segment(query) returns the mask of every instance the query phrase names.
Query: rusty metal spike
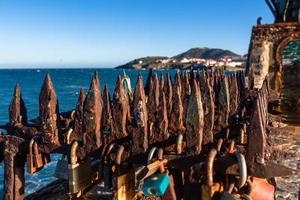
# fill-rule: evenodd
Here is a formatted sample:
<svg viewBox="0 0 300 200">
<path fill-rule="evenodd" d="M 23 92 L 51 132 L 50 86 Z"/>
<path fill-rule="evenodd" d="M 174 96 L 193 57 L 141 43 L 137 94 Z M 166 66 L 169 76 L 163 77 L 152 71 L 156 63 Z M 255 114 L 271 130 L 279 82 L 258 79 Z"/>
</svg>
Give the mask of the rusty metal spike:
<svg viewBox="0 0 300 200">
<path fill-rule="evenodd" d="M 113 123 L 111 107 L 111 103 L 110 96 L 107 84 L 105 84 L 104 89 L 103 100 L 103 104 L 102 123 L 102 134 L 103 142 L 104 144 L 108 144 L 113 141 L 114 138 L 112 133 Z"/>
<path fill-rule="evenodd" d="M 49 142 L 53 144 L 59 144 L 58 131 L 58 117 L 59 109 L 57 96 L 51 80 L 51 78 L 49 74 L 47 74 L 44 81 L 39 98 L 39 115 L 41 124 L 41 128 L 44 134 L 44 140 L 45 142 Z"/>
<path fill-rule="evenodd" d="M 126 126 L 128 121 L 131 121 L 130 110 L 129 103 L 129 99 L 127 93 L 124 88 L 121 79 L 120 75 L 117 80 L 116 87 L 113 96 L 113 101 L 112 112 L 114 123 L 113 129 L 113 133 L 117 139 L 119 139 L 127 136 L 128 135 L 127 130 L 127 126 Z"/>
<path fill-rule="evenodd" d="M 192 68 L 189 73 L 190 79 L 189 77 L 190 81 L 190 83 L 191 85 L 196 78 L 195 73 Z"/>
<path fill-rule="evenodd" d="M 160 142 L 165 140 L 168 139 L 169 135 L 168 128 L 168 121 L 167 104 L 166 99 L 164 91 L 162 91 L 160 97 L 160 101 L 157 114 L 155 126 L 157 130 L 155 132 L 155 138 L 154 142 Z"/>
<path fill-rule="evenodd" d="M 153 92 L 155 103 L 156 109 L 159 105 L 159 99 L 160 87 L 158 77 L 156 73 L 155 73 L 153 77 L 154 89 L 154 94 Z"/>
<path fill-rule="evenodd" d="M 95 141 L 96 138 L 96 147 L 100 147 L 102 143 L 101 138 L 101 121 L 103 105 L 99 80 L 97 73 L 95 73 L 92 79 L 89 90 L 84 102 L 83 111 L 84 118 L 83 123 L 84 123 L 84 127 L 83 129 L 86 134 L 87 132 L 87 137 L 92 138 L 94 139 L 90 141 Z M 95 135 L 95 137 L 92 136 Z M 91 145 L 93 144 L 88 144 Z"/>
<path fill-rule="evenodd" d="M 168 118 L 170 118 L 172 110 L 172 104 L 173 94 L 172 83 L 170 74 L 168 72 L 167 77 L 164 87 L 164 91 L 166 96 L 167 106 Z"/>
<path fill-rule="evenodd" d="M 85 98 L 85 92 L 83 88 L 81 88 L 80 91 L 78 100 L 76 106 L 75 114 L 74 125 L 74 133 L 78 134 L 77 135 L 77 139 L 83 140 L 82 136 L 84 120 L 83 121 L 84 117 L 83 111 Z"/>
<path fill-rule="evenodd" d="M 145 89 L 145 95 L 148 96 L 149 94 L 150 87 L 150 83 L 152 80 L 153 74 L 153 70 L 154 69 L 150 68 L 146 82 Z"/>
<path fill-rule="evenodd" d="M 230 116 L 231 116 L 237 112 L 238 106 L 238 100 L 239 92 L 238 88 L 239 90 L 237 83 L 235 73 L 231 75 L 230 78 L 229 92 L 230 96 Z"/>
<path fill-rule="evenodd" d="M 230 97 L 228 83 L 227 77 L 223 74 L 218 78 L 218 83 L 217 88 L 218 86 L 217 95 L 217 99 L 218 117 L 218 124 L 223 128 L 228 125 L 229 114 L 230 110 Z"/>
<path fill-rule="evenodd" d="M 139 75 L 137 79 L 136 85 L 134 93 L 133 106 L 134 112 L 134 131 L 132 135 L 133 139 L 132 142 L 133 140 L 132 154 L 135 155 L 140 153 L 144 153 L 147 151 L 148 147 L 148 116 L 146 104 L 146 98 L 144 89 L 143 84 L 143 79 L 141 75 Z"/>
<path fill-rule="evenodd" d="M 199 75 L 199 82 L 201 94 L 202 101 L 204 114 L 204 124 L 203 143 L 204 145 L 209 143 L 213 142 L 213 132 L 215 112 L 215 107 L 214 103 L 213 96 L 212 88 L 209 83 L 209 78 L 205 73 L 201 73 L 201 75 Z"/>
<path fill-rule="evenodd" d="M 164 75 L 162 74 L 161 73 L 159 81 L 160 91 L 164 90 L 165 81 L 164 80 Z"/>
<path fill-rule="evenodd" d="M 149 82 L 149 93 L 147 97 L 147 102 L 148 118 L 149 126 L 150 124 L 149 131 L 149 136 L 150 144 L 154 139 L 155 141 L 155 131 L 156 129 L 155 124 L 158 106 L 159 106 L 159 84 L 158 79 L 156 74 L 154 75 L 153 75 Z"/>
<path fill-rule="evenodd" d="M 173 89 L 173 101 L 172 110 L 170 118 L 170 127 L 169 125 L 171 135 L 176 135 L 180 133 L 184 133 L 185 130 L 183 118 L 183 105 L 181 97 L 182 91 L 181 81 L 179 73 L 177 72 L 175 76 L 175 81 Z"/>
<path fill-rule="evenodd" d="M 79 110 L 83 110 L 84 103 L 86 95 L 85 96 L 85 92 L 83 88 L 81 88 L 79 93 L 79 97 L 76 105 L 76 109 Z"/>
<path fill-rule="evenodd" d="M 22 98 L 20 85 L 18 83 L 15 87 L 14 92 L 14 94 L 9 107 L 9 118 L 10 124 L 16 124 L 20 123 L 25 124 L 27 123 L 27 111 L 24 102 Z"/>
<path fill-rule="evenodd" d="M 213 72 L 209 72 L 208 74 L 210 78 L 210 84 L 212 88 L 214 88 L 215 78 L 214 73 Z"/>
<path fill-rule="evenodd" d="M 197 81 L 198 83 L 200 81 L 201 73 L 200 69 L 199 71 L 198 69 L 197 72 L 195 76 L 195 78 Z M 191 82 L 192 84 L 192 81 Z"/>
<path fill-rule="evenodd" d="M 196 81 L 194 79 L 192 86 L 192 93 L 189 99 L 189 102 L 187 112 L 186 121 L 187 129 L 186 133 L 187 147 L 187 151 L 189 155 L 199 155 L 202 149 L 203 136 L 204 120 L 204 115 L 202 103 L 201 98 L 201 93 L 198 85 Z"/>
<path fill-rule="evenodd" d="M 187 74 L 183 74 L 181 75 L 182 79 L 182 95 L 183 111 L 183 120 L 185 124 L 185 117 L 187 112 L 187 108 L 189 99 L 190 94 L 191 96 L 191 91 L 189 75 Z"/>
</svg>

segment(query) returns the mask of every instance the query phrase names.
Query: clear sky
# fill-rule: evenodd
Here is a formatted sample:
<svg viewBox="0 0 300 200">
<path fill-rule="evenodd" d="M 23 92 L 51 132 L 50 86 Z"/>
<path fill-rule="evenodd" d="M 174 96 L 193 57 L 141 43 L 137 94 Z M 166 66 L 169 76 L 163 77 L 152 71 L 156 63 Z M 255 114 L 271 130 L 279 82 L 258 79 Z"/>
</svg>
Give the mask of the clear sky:
<svg viewBox="0 0 300 200">
<path fill-rule="evenodd" d="M 273 18 L 264 0 L 0 0 L 0 67 L 60 67 L 73 66 L 113 67 L 138 57 L 159 55 L 164 56 L 173 56 L 194 47 L 214 47 L 228 49 L 240 54 L 246 54 L 250 39 L 251 29 L 259 16 L 263 17 L 262 23 L 273 23 Z"/>
</svg>

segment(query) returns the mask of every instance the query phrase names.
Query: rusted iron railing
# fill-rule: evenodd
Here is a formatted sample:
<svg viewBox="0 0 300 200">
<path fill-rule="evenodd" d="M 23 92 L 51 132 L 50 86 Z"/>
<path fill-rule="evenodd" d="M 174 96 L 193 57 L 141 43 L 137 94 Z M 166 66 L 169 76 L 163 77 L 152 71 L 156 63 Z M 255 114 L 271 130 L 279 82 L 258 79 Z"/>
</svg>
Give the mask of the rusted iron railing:
<svg viewBox="0 0 300 200">
<path fill-rule="evenodd" d="M 69 186 L 67 190 L 66 198 L 84 195 L 87 188 L 104 179 L 105 185 L 111 188 L 116 199 L 132 199 L 138 197 L 149 176 L 159 173 L 167 173 L 171 180 L 163 199 L 198 199 L 206 195 L 210 197 L 217 194 L 231 193 L 242 194 L 244 190 L 242 188 L 247 186 L 248 177 L 255 177 L 266 179 L 279 176 L 300 174 L 299 172 L 274 164 L 268 153 L 272 148 L 267 145 L 266 127 L 268 122 L 268 102 L 269 88 L 266 80 L 261 90 L 250 90 L 245 87 L 244 71 L 226 74 L 220 70 L 213 71 L 204 71 L 176 72 L 173 83 L 170 74 L 158 77 L 151 70 L 144 88 L 143 77 L 139 75 L 132 94 L 128 78 L 118 77 L 112 100 L 106 84 L 102 94 L 98 73 L 94 74 L 87 94 L 81 89 L 75 109 L 64 113 L 59 112 L 58 98 L 49 74 L 45 78 L 39 98 L 39 115 L 32 124 L 28 122 L 26 109 L 19 85 L 16 86 L 9 110 L 9 123 L 4 127 L 7 131 L 7 135 L 0 135 L 0 156 L 0 161 L 4 160 L 5 170 L 4 199 L 22 199 L 24 195 L 24 165 L 27 157 L 28 172 L 34 173 L 40 170 L 49 162 L 49 154 L 56 153 L 67 155 Z M 159 149 L 157 159 L 149 159 L 149 149 Z"/>
</svg>

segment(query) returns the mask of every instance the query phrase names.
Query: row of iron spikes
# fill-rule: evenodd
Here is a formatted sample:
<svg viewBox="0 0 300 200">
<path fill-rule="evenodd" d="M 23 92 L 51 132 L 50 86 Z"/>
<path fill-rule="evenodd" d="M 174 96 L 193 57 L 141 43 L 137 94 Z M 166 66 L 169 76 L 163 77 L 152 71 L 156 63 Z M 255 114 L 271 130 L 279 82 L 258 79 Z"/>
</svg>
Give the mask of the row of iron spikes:
<svg viewBox="0 0 300 200">
<path fill-rule="evenodd" d="M 15 88 L 14 96 L 10 106 L 10 122 L 26 123 L 27 119 L 26 110 L 25 105 L 21 96 L 21 92 L 18 83 Z M 48 106 L 43 106 L 44 103 L 49 103 L 49 101 L 41 101 L 43 96 L 45 96 L 44 94 L 46 94 L 46 98 L 47 100 L 47 94 L 51 96 L 52 95 L 51 99 L 54 109 L 52 107 L 52 114 L 58 114 L 58 103 L 56 94 L 49 74 L 47 74 L 43 85 L 40 97 L 40 117 L 43 113 L 42 108 L 47 109 L 50 107 Z M 99 81 L 97 73 L 95 73 L 93 77 L 89 92 L 93 87 L 95 90 L 95 86 L 100 83 L 99 82 Z M 82 105 L 83 101 L 85 95 L 83 90 L 81 90 L 77 105 L 77 107 Z M 12 112 L 15 104 L 17 107 L 18 103 L 20 107 L 19 112 L 21 113 L 14 113 Z M 175 85 L 177 81 L 178 85 L 179 84 L 177 79 L 180 77 L 178 71 L 175 76 Z M 109 97 L 108 89 L 107 88 L 107 84 L 105 84 L 106 93 Z M 122 84 L 117 84 L 117 86 L 122 87 Z M 170 75 L 167 75 L 167 76 L 169 80 Z M 118 81 L 120 83 L 120 78 L 119 76 Z M 99 89 L 100 95 L 101 93 L 101 89 Z M 151 73 L 150 71 L 149 76 L 150 78 Z M 146 85 L 145 89 L 148 86 Z M 102 100 L 102 97 L 99 99 Z M 20 116 L 22 117 L 17 117 Z"/>
</svg>

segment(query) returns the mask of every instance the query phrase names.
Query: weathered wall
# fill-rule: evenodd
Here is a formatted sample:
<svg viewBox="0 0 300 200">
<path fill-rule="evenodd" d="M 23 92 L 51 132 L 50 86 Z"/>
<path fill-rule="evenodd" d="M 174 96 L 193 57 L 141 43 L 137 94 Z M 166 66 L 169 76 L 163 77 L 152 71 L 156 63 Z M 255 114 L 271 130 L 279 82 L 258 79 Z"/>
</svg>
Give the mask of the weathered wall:
<svg viewBox="0 0 300 200">
<path fill-rule="evenodd" d="M 260 89 L 261 85 L 261 80 L 263 80 L 268 73 L 265 72 L 268 71 L 270 76 L 271 81 L 271 87 L 279 92 L 277 93 L 280 94 L 280 88 L 282 65 L 282 56 L 284 47 L 290 42 L 300 38 L 300 23 L 296 23 L 281 23 L 262 25 L 257 25 L 253 28 L 250 46 L 249 51 L 249 58 L 248 60 L 246 74 L 249 78 L 249 86 Z"/>
</svg>

